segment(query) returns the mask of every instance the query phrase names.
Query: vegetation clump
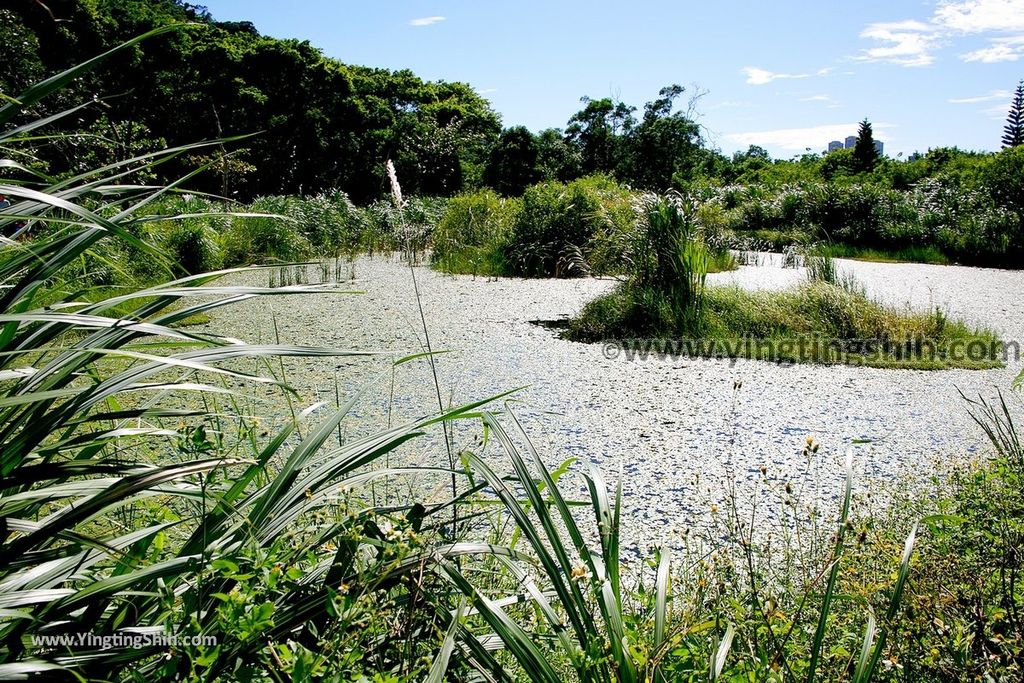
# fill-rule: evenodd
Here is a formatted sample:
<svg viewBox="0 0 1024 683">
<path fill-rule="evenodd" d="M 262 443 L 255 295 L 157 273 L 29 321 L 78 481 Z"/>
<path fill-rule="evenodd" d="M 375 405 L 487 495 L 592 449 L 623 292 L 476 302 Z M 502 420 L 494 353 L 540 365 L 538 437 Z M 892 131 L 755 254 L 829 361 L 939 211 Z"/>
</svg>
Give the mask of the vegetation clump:
<svg viewBox="0 0 1024 683">
<path fill-rule="evenodd" d="M 674 196 L 646 199 L 642 215 L 643 228 L 630 259 L 629 277 L 611 292 L 591 302 L 570 323 L 566 336 L 574 341 L 611 341 L 648 346 L 652 340 L 686 343 L 663 346 L 661 353 L 677 352 L 695 356 L 757 358 L 782 362 L 821 362 L 924 369 L 1001 367 L 1002 347 L 996 335 L 949 319 L 939 310 L 928 313 L 894 310 L 871 300 L 855 280 L 838 272 L 832 257 L 813 253 L 806 258 L 809 281 L 787 291 L 748 291 L 735 286 L 706 286 L 707 250 L 692 204 Z"/>
<path fill-rule="evenodd" d="M 521 200 L 501 197 L 493 191 L 487 189 L 455 196 L 449 201 L 433 233 L 432 242 L 433 247 L 432 260 L 436 267 L 446 272 L 490 276 L 506 275 L 510 269 L 506 259 L 506 250 L 522 204 Z"/>
<path fill-rule="evenodd" d="M 502 198 L 487 189 L 451 199 L 432 239 L 435 267 L 448 272 L 457 273 L 533 277 L 572 277 L 610 275 L 619 276 L 628 272 L 650 235 L 638 230 L 637 205 L 646 201 L 645 196 L 634 192 L 604 175 L 580 179 L 566 184 L 550 181 L 528 187 L 521 198 Z M 736 268 L 722 235 L 708 235 L 707 243 L 717 245 L 706 249 L 704 269 L 714 272 Z"/>
<path fill-rule="evenodd" d="M 879 166 L 871 175 L 852 175 L 825 181 L 805 172 L 786 178 L 783 167 L 769 167 L 748 174 L 745 182 L 726 185 L 703 182 L 692 189 L 704 206 L 703 213 L 720 229 L 741 241 L 752 238 L 768 242 L 773 249 L 824 242 L 845 253 L 880 260 L 917 260 L 1019 267 L 1024 243 L 1024 207 L 1019 190 L 1024 154 L 1019 147 L 990 156 L 970 155 L 955 151 L 935 150 L 917 160 Z"/>
<path fill-rule="evenodd" d="M 578 180 L 565 184 L 551 181 L 528 187 L 522 198 L 522 206 L 514 224 L 506 251 L 512 274 L 531 277 L 569 277 L 614 272 L 622 266 L 618 256 L 632 225 L 631 193 L 610 178 L 597 176 Z"/>
</svg>

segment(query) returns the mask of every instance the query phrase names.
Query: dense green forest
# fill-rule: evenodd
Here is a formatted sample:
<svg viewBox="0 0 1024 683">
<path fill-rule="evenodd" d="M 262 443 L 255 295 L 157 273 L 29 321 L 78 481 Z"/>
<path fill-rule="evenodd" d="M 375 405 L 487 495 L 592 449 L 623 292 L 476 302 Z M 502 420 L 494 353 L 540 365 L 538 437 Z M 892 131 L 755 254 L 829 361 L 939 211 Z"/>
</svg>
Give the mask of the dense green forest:
<svg viewBox="0 0 1024 683">
<path fill-rule="evenodd" d="M 338 187 L 359 201 L 380 196 L 383 159 L 392 157 L 411 193 L 451 194 L 479 176 L 489 148 L 500 132 L 499 117 L 471 87 L 462 83 L 425 82 L 408 71 L 393 72 L 347 65 L 328 58 L 307 42 L 263 37 L 247 22 L 216 22 L 203 8 L 168 0 L 57 0 L 44 5 L 26 0 L 0 13 L 0 78 L 3 92 L 13 96 L 44 76 L 69 67 L 157 26 L 190 21 L 194 26 L 146 41 L 114 62 L 103 63 L 43 109 L 25 112 L 26 117 L 46 115 L 97 96 L 98 102 L 61 121 L 61 128 L 83 134 L 56 149 L 39 150 L 53 172 L 78 169 L 153 149 L 220 137 L 259 133 L 228 147 L 231 157 L 201 182 L 200 188 L 244 199 L 267 193 L 305 194 Z M 174 178 L 197 159 L 185 158 L 160 170 L 161 179 Z"/>
<path fill-rule="evenodd" d="M 521 126 L 502 130 L 500 116 L 468 84 L 424 81 L 409 71 L 394 72 L 344 64 L 326 57 L 308 42 L 262 37 L 250 22 L 217 22 L 204 8 L 172 0 L 57 0 L 46 5 L 26 0 L 0 14 L 1 76 L 4 93 L 17 93 L 40 78 L 78 63 L 156 26 L 189 21 L 193 27 L 137 45 L 130 56 L 99 67 L 42 111 L 28 111 L 26 115 L 47 114 L 94 96 L 101 100 L 62 123 L 65 130 L 84 133 L 73 146 L 44 154 L 54 173 L 169 145 L 250 133 L 259 134 L 230 146 L 232 158 L 206 177 L 206 189 L 245 199 L 268 193 L 307 194 L 338 188 L 360 203 L 381 196 L 384 159 L 392 158 L 407 190 L 415 194 L 447 195 L 486 184 L 506 194 L 520 194 L 528 185 L 544 179 L 570 180 L 594 173 L 610 173 L 637 186 L 666 188 L 676 175 L 684 179 L 717 169 L 725 159 L 703 147 L 698 124 L 674 107 L 684 90 L 679 86 L 666 86 L 637 119 L 635 108 L 609 99 L 584 99 L 584 107 L 560 130 L 547 130 L 535 135 Z M 169 179 L 182 169 L 169 166 L 162 174 Z"/>
</svg>

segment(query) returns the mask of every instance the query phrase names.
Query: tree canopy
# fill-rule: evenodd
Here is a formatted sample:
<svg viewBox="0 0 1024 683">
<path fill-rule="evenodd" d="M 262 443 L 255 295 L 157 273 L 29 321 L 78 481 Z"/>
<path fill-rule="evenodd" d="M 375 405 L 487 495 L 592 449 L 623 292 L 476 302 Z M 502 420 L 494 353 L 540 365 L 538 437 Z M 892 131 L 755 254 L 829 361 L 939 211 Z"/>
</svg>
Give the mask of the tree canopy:
<svg viewBox="0 0 1024 683">
<path fill-rule="evenodd" d="M 68 130 L 93 131 L 72 149 L 41 150 L 53 173 L 66 171 L 91 157 L 126 152 L 124 136 L 111 134 L 132 125 L 130 146 L 174 145 L 198 140 L 258 133 L 227 148 L 241 163 L 220 166 L 225 172 L 206 176 L 207 190 L 221 191 L 225 184 L 233 196 L 245 197 L 272 192 L 305 193 L 336 187 L 363 201 L 380 193 L 385 159 L 393 159 L 409 191 L 443 195 L 460 190 L 466 177 L 480 176 L 489 148 L 501 132 L 500 120 L 487 101 L 467 84 L 423 81 L 410 71 L 392 71 L 347 65 L 325 56 L 306 41 L 282 40 L 263 36 L 248 22 L 216 22 L 205 9 L 174 0 L 48 0 L 47 6 L 27 1 L 0 13 L 0 89 L 12 97 L 43 75 L 57 72 L 157 26 L 190 22 L 180 30 L 147 40 L 121 58 L 100 65 L 42 112 L 37 108 L 25 115 L 38 116 L 99 96 L 101 102 L 60 123 Z M 193 159 L 164 169 L 170 178 Z"/>
<path fill-rule="evenodd" d="M 695 108 L 703 92 L 671 83 L 643 106 L 602 98 L 582 97 L 580 109 L 564 125 L 535 133 L 522 126 L 505 127 L 489 102 L 466 83 L 423 80 L 409 70 L 394 71 L 346 64 L 328 57 L 308 42 L 263 37 L 250 22 L 218 22 L 204 8 L 176 0 L 48 0 L 47 5 L 28 0 L 0 12 L 0 92 L 15 97 L 31 84 L 156 27 L 182 23 L 182 28 L 142 42 L 96 68 L 59 95 L 27 109 L 25 118 L 52 115 L 93 99 L 93 103 L 56 122 L 56 132 L 73 132 L 31 150 L 51 175 L 68 174 L 156 149 L 207 139 L 241 137 L 199 157 L 178 158 L 156 169 L 156 180 L 172 181 L 204 163 L 210 169 L 191 181 L 191 187 L 243 200 L 265 194 L 308 194 L 341 189 L 358 203 L 368 203 L 385 193 L 384 162 L 393 160 L 406 193 L 447 196 L 486 185 L 507 196 L 521 195 L 529 185 L 548 180 L 567 182 L 592 174 L 608 175 L 636 189 L 660 191 L 697 182 L 781 184 L 815 180 L 869 180 L 903 190 L 952 166 L 970 164 L 971 154 L 942 148 L 899 162 L 879 156 L 869 120 L 861 122 L 855 148 L 820 155 L 809 151 L 790 160 L 773 158 L 757 145 L 728 158 L 708 145 Z M 1002 140 L 1006 146 L 1020 145 L 1024 134 L 1024 82 L 1018 88 Z"/>
</svg>

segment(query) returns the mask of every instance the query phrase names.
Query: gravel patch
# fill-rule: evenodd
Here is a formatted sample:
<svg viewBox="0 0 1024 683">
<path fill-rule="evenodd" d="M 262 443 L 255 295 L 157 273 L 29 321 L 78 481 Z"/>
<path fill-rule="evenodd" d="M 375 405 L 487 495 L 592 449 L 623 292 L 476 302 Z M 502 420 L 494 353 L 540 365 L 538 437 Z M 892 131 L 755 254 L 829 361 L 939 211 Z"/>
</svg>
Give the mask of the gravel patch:
<svg viewBox="0 0 1024 683">
<path fill-rule="evenodd" d="M 444 402 L 461 403 L 521 387 L 514 409 L 550 466 L 572 457 L 601 466 L 610 481 L 621 475 L 624 489 L 623 533 L 626 544 L 645 547 L 700 522 L 728 482 L 756 481 L 763 465 L 776 480 L 795 476 L 808 464 L 802 453 L 808 435 L 823 445 L 810 466 L 824 490 L 840 491 L 844 451 L 852 449 L 862 485 L 874 487 L 897 481 L 928 481 L 938 464 L 962 462 L 986 450 L 983 433 L 972 423 L 959 392 L 990 397 L 1007 388 L 1022 366 L 1016 361 L 999 370 L 934 372 L 806 365 L 784 366 L 753 360 L 605 359 L 601 346 L 564 341 L 554 331 L 529 322 L 573 316 L 587 301 L 615 286 L 614 280 L 495 280 L 438 274 L 426 268 L 415 269 L 433 349 L 448 351 L 435 360 Z M 266 340 L 275 320 L 282 343 L 339 346 L 392 354 L 368 359 L 288 363 L 288 379 L 308 403 L 348 396 L 380 373 L 380 382 L 360 400 L 346 431 L 351 435 L 385 423 L 424 415 L 438 406 L 428 364 L 421 360 L 401 366 L 394 374 L 395 392 L 391 399 L 391 359 L 423 349 L 422 332 L 409 268 L 399 261 L 376 258 L 357 261 L 355 282 L 345 283 L 363 294 L 265 298 L 217 313 L 210 329 L 249 340 Z M 995 329 L 1007 340 L 1024 338 L 1024 272 L 947 266 L 842 262 L 866 287 L 869 295 L 890 304 L 924 310 L 939 305 L 952 317 Z M 768 258 L 768 264 L 710 276 L 708 281 L 757 288 L 790 286 L 804 277 L 802 270 L 784 269 Z M 445 449 L 429 439 L 404 457 L 427 462 Z M 480 429 L 458 431 L 457 446 L 470 449 Z"/>
</svg>

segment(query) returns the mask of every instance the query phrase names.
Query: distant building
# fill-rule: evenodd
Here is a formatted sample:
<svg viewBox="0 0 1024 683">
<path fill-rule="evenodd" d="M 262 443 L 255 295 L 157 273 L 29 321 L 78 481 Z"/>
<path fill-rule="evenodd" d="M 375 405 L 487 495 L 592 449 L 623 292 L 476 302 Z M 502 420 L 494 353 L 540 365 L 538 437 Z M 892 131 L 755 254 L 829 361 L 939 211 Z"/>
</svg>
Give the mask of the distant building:
<svg viewBox="0 0 1024 683">
<path fill-rule="evenodd" d="M 853 135 L 846 137 L 844 143 L 838 140 L 834 140 L 828 143 L 827 149 L 827 153 L 843 149 L 852 149 L 856 146 L 857 136 Z M 882 141 L 876 139 L 874 142 L 874 147 L 880 157 L 884 156 L 884 145 Z"/>
</svg>

